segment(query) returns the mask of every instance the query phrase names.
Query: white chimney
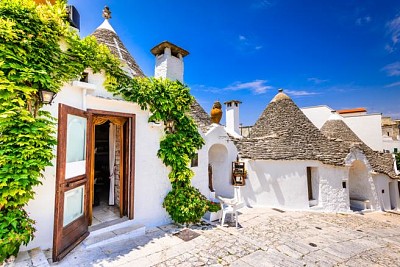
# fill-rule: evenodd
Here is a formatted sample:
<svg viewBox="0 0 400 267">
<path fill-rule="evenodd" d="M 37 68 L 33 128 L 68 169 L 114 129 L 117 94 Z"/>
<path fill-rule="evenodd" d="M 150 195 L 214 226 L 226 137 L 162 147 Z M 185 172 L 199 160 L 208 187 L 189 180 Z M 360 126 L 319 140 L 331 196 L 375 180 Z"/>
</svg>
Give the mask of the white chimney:
<svg viewBox="0 0 400 267">
<path fill-rule="evenodd" d="M 151 49 L 151 52 L 156 58 L 155 72 L 154 77 L 157 78 L 167 78 L 171 80 L 177 80 L 183 83 L 183 77 L 184 67 L 183 58 L 189 54 L 189 52 L 167 41 L 164 41 Z"/>
<path fill-rule="evenodd" d="M 226 129 L 228 133 L 240 135 L 239 110 L 239 105 L 243 102 L 236 100 L 232 100 L 224 103 L 226 106 Z"/>
</svg>

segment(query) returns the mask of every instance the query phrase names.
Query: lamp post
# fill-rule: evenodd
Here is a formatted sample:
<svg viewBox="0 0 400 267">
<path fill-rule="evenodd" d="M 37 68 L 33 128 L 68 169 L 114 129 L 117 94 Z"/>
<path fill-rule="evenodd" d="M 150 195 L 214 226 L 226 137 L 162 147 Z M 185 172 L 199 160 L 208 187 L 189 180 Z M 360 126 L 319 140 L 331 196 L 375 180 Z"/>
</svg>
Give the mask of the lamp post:
<svg viewBox="0 0 400 267">
<path fill-rule="evenodd" d="M 39 90 L 39 96 L 41 103 L 45 104 L 49 104 L 51 105 L 54 98 L 55 98 L 56 94 L 54 92 L 45 90 Z"/>
</svg>

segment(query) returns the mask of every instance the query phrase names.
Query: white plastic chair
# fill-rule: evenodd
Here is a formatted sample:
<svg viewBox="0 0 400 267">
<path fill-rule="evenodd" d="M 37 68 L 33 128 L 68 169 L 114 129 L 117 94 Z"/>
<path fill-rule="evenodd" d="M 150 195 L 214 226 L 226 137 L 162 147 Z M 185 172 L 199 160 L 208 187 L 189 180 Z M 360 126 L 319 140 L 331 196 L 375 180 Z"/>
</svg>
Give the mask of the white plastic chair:
<svg viewBox="0 0 400 267">
<path fill-rule="evenodd" d="M 221 209 L 222 213 L 220 218 L 221 224 L 221 226 L 223 226 L 225 221 L 226 215 L 227 214 L 231 214 L 232 217 L 233 215 L 235 219 L 236 229 L 238 226 L 238 210 L 241 206 L 242 202 L 241 201 L 240 187 L 238 186 L 234 186 L 234 198 L 227 198 L 219 196 L 217 197 L 220 201 Z"/>
</svg>

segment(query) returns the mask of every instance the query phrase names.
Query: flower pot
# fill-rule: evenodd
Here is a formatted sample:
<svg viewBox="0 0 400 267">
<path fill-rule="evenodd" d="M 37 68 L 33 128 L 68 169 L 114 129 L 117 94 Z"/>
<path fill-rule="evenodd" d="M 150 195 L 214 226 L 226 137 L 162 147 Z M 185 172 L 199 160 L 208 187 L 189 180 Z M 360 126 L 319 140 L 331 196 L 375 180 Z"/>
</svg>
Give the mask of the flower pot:
<svg viewBox="0 0 400 267">
<path fill-rule="evenodd" d="M 206 212 L 204 216 L 202 217 L 205 219 L 211 222 L 214 221 L 219 220 L 221 212 L 221 210 L 220 210 L 216 212 Z"/>
</svg>

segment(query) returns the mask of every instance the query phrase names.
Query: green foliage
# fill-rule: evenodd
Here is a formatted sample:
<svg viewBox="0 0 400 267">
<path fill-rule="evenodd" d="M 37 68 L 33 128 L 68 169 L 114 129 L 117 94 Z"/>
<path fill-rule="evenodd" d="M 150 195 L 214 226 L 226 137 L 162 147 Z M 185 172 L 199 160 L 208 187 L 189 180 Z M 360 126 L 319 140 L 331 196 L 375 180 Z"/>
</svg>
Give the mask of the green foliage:
<svg viewBox="0 0 400 267">
<path fill-rule="evenodd" d="M 2 237 L 0 240 L 0 264 L 11 255 L 17 256 L 20 245 L 21 244 L 27 245 L 29 241 L 33 238 L 35 229 L 33 227 L 34 221 L 29 218 L 25 210 L 21 209 L 7 209 L 0 213 L 0 236 Z"/>
<path fill-rule="evenodd" d="M 167 211 L 173 220 L 178 223 L 194 223 L 199 222 L 202 216 L 208 209 L 208 202 L 206 198 L 199 192 L 199 190 L 189 185 L 185 187 L 174 187 L 167 195 L 164 201 L 163 206 Z"/>
<path fill-rule="evenodd" d="M 220 203 L 212 202 L 210 201 L 208 204 L 208 211 L 211 212 L 216 212 L 220 210 L 221 208 L 221 207 Z"/>
<path fill-rule="evenodd" d="M 188 167 L 191 158 L 193 158 L 198 150 L 204 145 L 204 141 L 200 134 L 194 120 L 188 115 L 193 98 L 190 94 L 190 89 L 186 86 L 178 81 L 173 81 L 166 79 L 142 78 L 135 78 L 130 80 L 125 80 L 119 83 L 114 79 L 108 79 L 106 83 L 106 88 L 110 91 L 123 96 L 125 100 L 138 103 L 142 109 L 147 109 L 152 113 L 148 121 L 162 121 L 166 125 L 164 138 L 160 141 L 160 148 L 157 154 L 166 166 L 170 167 L 169 179 L 173 188 L 168 194 L 163 204 L 167 211 L 175 222 L 183 223 L 198 222 L 208 208 L 208 201 L 197 191 L 190 185 L 194 172 Z M 177 196 L 180 199 L 172 199 Z"/>
<path fill-rule="evenodd" d="M 399 152 L 395 154 L 395 157 L 397 166 L 397 170 L 400 171 L 400 152 Z"/>
<path fill-rule="evenodd" d="M 81 40 L 75 31 L 71 30 L 66 20 L 66 10 L 65 1 L 60 1 L 53 5 L 37 5 L 31 0 L 1 0 L 0 5 L 0 216 L 0 244 L 1 252 L 0 261 L 17 251 L 21 243 L 27 243 L 33 236 L 33 221 L 29 219 L 22 209 L 34 195 L 34 186 L 39 185 L 43 170 L 46 166 L 50 166 L 53 155 L 53 147 L 56 143 L 55 134 L 55 121 L 48 112 L 42 111 L 38 91 L 42 89 L 57 93 L 64 83 L 80 76 L 84 69 L 90 67 L 94 71 L 105 70 L 110 80 L 115 79 L 123 80 L 123 74 L 118 60 L 113 57 L 106 46 L 99 45 L 92 36 Z M 21 218 L 15 219 L 19 214 Z"/>
</svg>

